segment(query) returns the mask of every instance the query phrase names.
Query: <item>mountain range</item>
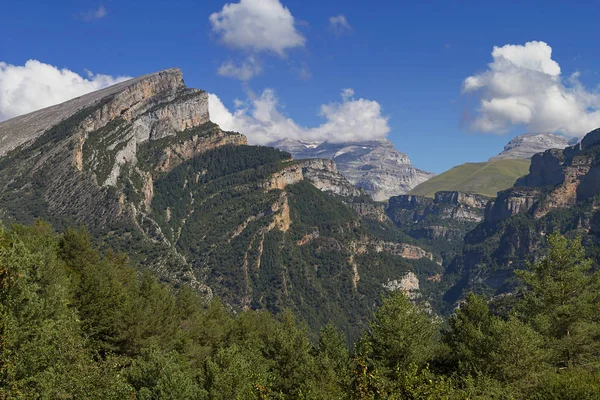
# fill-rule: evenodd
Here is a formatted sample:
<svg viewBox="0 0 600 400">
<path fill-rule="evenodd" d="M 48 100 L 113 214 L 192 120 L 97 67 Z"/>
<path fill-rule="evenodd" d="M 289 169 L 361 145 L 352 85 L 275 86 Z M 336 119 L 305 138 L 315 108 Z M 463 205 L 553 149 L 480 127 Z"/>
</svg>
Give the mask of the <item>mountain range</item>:
<svg viewBox="0 0 600 400">
<path fill-rule="evenodd" d="M 355 338 L 383 294 L 391 288 L 418 286 L 419 281 L 428 282 L 421 287 L 424 302 L 434 290 L 437 277 L 443 270 L 441 258 L 397 226 L 386 214 L 386 209 L 359 190 L 338 172 L 335 162 L 328 158 L 294 160 L 289 153 L 271 147 L 249 146 L 243 134 L 224 131 L 210 121 L 207 92 L 186 87 L 180 70 L 172 69 L 130 80 L 58 105 L 0 123 L 0 217 L 6 223 L 30 223 L 39 218 L 49 221 L 59 230 L 83 224 L 91 231 L 98 245 L 126 253 L 139 270 L 150 270 L 174 287 L 191 286 L 207 300 L 216 295 L 234 309 L 266 309 L 276 312 L 289 307 L 316 330 L 331 320 Z M 403 161 L 391 145 L 379 146 L 389 152 L 392 163 Z"/>
<path fill-rule="evenodd" d="M 73 100 L 0 123 L 0 217 L 6 223 L 30 223 L 41 217 L 62 231 L 68 226 L 85 225 L 101 248 L 109 247 L 127 254 L 140 272 L 149 270 L 174 287 L 190 286 L 207 300 L 216 295 L 234 310 L 265 309 L 275 312 L 290 308 L 315 330 L 331 320 L 354 340 L 364 328 L 367 320 L 385 292 L 401 290 L 434 314 L 448 312 L 468 289 L 497 295 L 511 290 L 512 271 L 544 250 L 546 234 L 553 231 L 582 235 L 587 243 L 597 243 L 599 174 L 600 132 L 595 130 L 574 146 L 546 151 L 533 156 L 529 170 L 506 190 L 486 196 L 450 189 L 423 196 L 405 193 L 417 182 L 432 176 L 411 166 L 409 159 L 386 140 L 354 143 L 307 143 L 287 141 L 274 144 L 285 151 L 271 147 L 249 146 L 244 135 L 225 131 L 210 121 L 207 92 L 186 87 L 179 69 L 171 69 L 137 78 Z M 506 153 L 525 155 L 516 149 L 532 142 L 528 139 L 513 143 Z M 492 163 L 530 161 L 505 158 Z"/>
<path fill-rule="evenodd" d="M 431 197 L 438 191 L 451 190 L 480 194 L 491 197 L 495 197 L 497 192 L 511 187 L 517 179 L 527 174 L 530 164 L 530 160 L 534 154 L 550 149 L 563 149 L 574 142 L 561 135 L 549 133 L 531 133 L 517 136 L 510 141 L 499 155 L 490 158 L 487 162 L 467 163 L 454 167 L 447 171 L 432 178 L 412 189 L 409 193 Z"/>
<path fill-rule="evenodd" d="M 269 145 L 291 153 L 295 159 L 324 158 L 334 160 L 340 173 L 350 182 L 367 193 L 376 201 L 387 201 L 390 197 L 408 193 L 433 197 L 437 191 L 461 191 L 494 197 L 497 192 L 513 185 L 516 179 L 526 174 L 529 167 L 529 160 L 535 154 L 552 148 L 563 149 L 573 142 L 561 135 L 550 133 L 533 133 L 520 135 L 511 140 L 500 154 L 490 158 L 488 162 L 468 163 L 455 167 L 439 175 L 427 172 L 414 167 L 406 154 L 402 153 L 387 139 L 343 143 L 315 142 L 287 139 L 275 142 Z"/>
<path fill-rule="evenodd" d="M 288 152 L 296 159 L 323 158 L 334 160 L 341 174 L 350 182 L 370 195 L 377 201 L 385 201 L 392 196 L 406 193 L 416 186 L 434 176 L 434 174 L 413 167 L 407 155 L 398 151 L 390 141 L 386 139 L 356 142 L 334 143 L 303 142 L 288 139 L 276 142 L 270 145 Z"/>
</svg>

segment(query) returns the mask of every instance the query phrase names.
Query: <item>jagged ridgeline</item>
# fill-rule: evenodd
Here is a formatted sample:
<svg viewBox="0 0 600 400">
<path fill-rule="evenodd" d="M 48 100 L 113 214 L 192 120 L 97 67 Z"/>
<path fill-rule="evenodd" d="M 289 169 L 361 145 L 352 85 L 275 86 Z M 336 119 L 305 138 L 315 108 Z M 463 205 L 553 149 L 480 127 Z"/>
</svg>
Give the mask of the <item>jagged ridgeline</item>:
<svg viewBox="0 0 600 400">
<path fill-rule="evenodd" d="M 289 306 L 313 327 L 318 328 L 331 319 L 350 333 L 357 332 L 386 288 L 417 288 L 420 281 L 429 282 L 421 298 L 426 301 L 436 282 L 425 280 L 442 272 L 440 257 L 418 246 L 418 241 L 398 229 L 384 214 L 377 218 L 365 211 L 379 207 L 341 176 L 332 160 L 293 160 L 290 154 L 273 148 L 249 146 L 243 134 L 223 131 L 209 119 L 207 92 L 185 87 L 180 70 L 172 69 L 138 78 L 0 124 L 0 208 L 2 221 L 28 223 L 40 216 L 61 230 L 70 225 L 85 225 L 102 244 L 127 252 L 140 268 L 148 268 L 173 285 L 188 285 L 209 297 L 215 293 L 234 308 L 265 308 L 276 312 Z"/>
<path fill-rule="evenodd" d="M 448 292 L 446 299 L 453 302 L 468 290 L 482 291 L 493 295 L 513 290 L 515 281 L 514 270 L 523 268 L 527 261 L 533 261 L 542 256 L 547 245 L 546 237 L 553 232 L 559 232 L 569 237 L 581 236 L 589 256 L 599 263 L 598 245 L 600 241 L 600 129 L 588 133 L 578 144 L 564 149 L 551 149 L 533 156 L 529 174 L 519 179 L 512 188 L 499 192 L 497 198 L 489 203 L 486 209 L 484 221 L 465 236 L 465 249 L 448 271 L 457 274 L 461 279 L 454 289 Z"/>
</svg>

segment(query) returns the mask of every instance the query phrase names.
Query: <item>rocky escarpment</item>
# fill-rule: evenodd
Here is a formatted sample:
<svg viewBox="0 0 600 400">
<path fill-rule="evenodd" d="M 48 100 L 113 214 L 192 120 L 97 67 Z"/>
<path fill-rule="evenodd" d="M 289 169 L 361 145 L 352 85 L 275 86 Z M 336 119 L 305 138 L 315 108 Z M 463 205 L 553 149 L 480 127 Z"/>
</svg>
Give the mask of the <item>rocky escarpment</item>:
<svg viewBox="0 0 600 400">
<path fill-rule="evenodd" d="M 271 176 L 265 184 L 266 190 L 279 189 L 283 189 L 287 186 L 306 180 L 310 181 L 314 186 L 323 191 L 346 197 L 353 197 L 358 196 L 362 193 L 357 189 L 338 173 L 336 165 L 332 160 L 322 159 L 310 159 L 299 161 L 289 161 L 290 165 L 285 167 Z"/>
<path fill-rule="evenodd" d="M 425 240 L 438 258 L 443 260 L 444 265 L 449 264 L 462 249 L 464 236 L 484 219 L 484 212 L 489 199 L 484 196 L 453 191 L 436 192 L 433 199 L 425 197 L 412 195 L 403 195 L 390 198 L 386 212 L 391 221 L 400 229 L 414 239 L 419 240 Z"/>
<path fill-rule="evenodd" d="M 123 200 L 124 185 L 119 180 L 133 180 L 139 183 L 137 191 L 148 190 L 146 171 L 140 168 L 139 150 L 158 141 L 178 141 L 184 146 L 189 132 L 204 126 L 209 122 L 207 93 L 199 90 L 185 88 L 180 70 L 172 69 L 134 79 L 43 110 L 0 123 L 0 135 L 6 135 L 0 150 L 5 155 L 1 161 L 4 167 L 0 173 L 0 183 L 7 198 L 30 195 L 33 202 L 44 203 L 47 214 L 81 223 L 92 223 L 100 227 L 114 223 L 127 214 L 128 208 Z M 18 182 L 33 181 L 34 185 L 19 187 Z M 43 216 L 42 209 L 30 217 Z M 5 214 L 17 216 L 14 211 L 5 210 Z M 113 186 L 117 191 L 107 189 Z"/>
<path fill-rule="evenodd" d="M 431 253 L 417 246 L 405 243 L 388 242 L 381 240 L 375 240 L 366 238 L 362 238 L 361 240 L 351 243 L 350 247 L 353 253 L 358 254 L 363 254 L 367 252 L 374 252 L 379 253 L 383 252 L 402 257 L 403 258 L 412 260 L 427 259 L 441 264 L 441 261 L 436 259 L 436 257 Z"/>
<path fill-rule="evenodd" d="M 0 191 L 2 195 L 0 211 L 4 220 L 26 222 L 39 217 L 45 218 L 60 227 L 69 224 L 85 224 L 96 234 L 101 236 L 117 229 L 143 235 L 129 250 L 136 252 L 148 246 L 157 246 L 163 250 L 153 261 L 153 265 L 167 279 L 185 279 L 193 286 L 205 292 L 210 292 L 194 275 L 187 263 L 170 244 L 159 226 L 150 214 L 154 192 L 153 172 L 166 172 L 178 164 L 201 153 L 224 145 L 245 143 L 245 138 L 239 134 L 225 133 L 209 122 L 207 92 L 186 88 L 180 70 L 172 69 L 133 79 L 52 107 L 0 123 L 0 135 L 5 138 L 0 146 Z"/>
<path fill-rule="evenodd" d="M 496 199 L 488 204 L 485 213 L 485 221 L 488 223 L 495 223 L 509 218 L 514 215 L 528 212 L 541 197 L 541 192 L 534 188 L 514 188 L 499 193 Z"/>
<path fill-rule="evenodd" d="M 397 151 L 390 141 L 384 139 L 371 141 L 344 143 L 306 143 L 290 140 L 273 143 L 272 146 L 289 151 L 295 159 L 316 158 L 325 158 L 334 160 L 341 174 L 354 185 L 368 193 L 375 201 L 384 201 L 393 196 L 406 193 L 411 189 L 435 175 L 413 167 L 407 155 Z"/>
<path fill-rule="evenodd" d="M 0 124 L 0 156 L 23 145 L 29 145 L 51 128 L 72 117 L 76 114 L 91 107 L 96 107 L 93 111 L 85 114 L 86 120 L 81 124 L 81 128 L 87 132 L 98 129 L 119 116 L 130 119 L 132 115 L 150 105 L 157 96 L 168 98 L 185 89 L 181 73 L 178 69 L 171 69 L 129 80 L 112 86 L 106 89 L 94 92 L 60 104 L 11 119 Z M 203 119 L 208 120 L 208 110 L 206 106 L 202 114 L 197 114 L 197 109 L 182 108 L 177 123 L 188 123 L 192 120 L 199 122 Z M 205 94 L 198 97 L 200 102 L 208 102 Z"/>
<path fill-rule="evenodd" d="M 348 206 L 353 209 L 356 213 L 362 217 L 369 219 L 375 220 L 381 222 L 389 221 L 389 218 L 386 213 L 386 208 L 385 204 L 375 202 L 359 201 L 354 202 L 347 202 Z"/>
<path fill-rule="evenodd" d="M 551 149 L 564 149 L 572 142 L 564 136 L 552 133 L 530 133 L 517 136 L 506 145 L 501 153 L 496 156 L 490 158 L 489 161 L 493 161 L 506 158 L 523 159 L 530 158 L 536 154 Z"/>
<path fill-rule="evenodd" d="M 600 191 L 600 183 L 597 179 L 598 164 L 597 157 L 597 148 L 600 144 L 600 136 L 596 139 L 596 131 L 592 131 L 580 143 L 562 150 L 552 149 L 533 156 L 529 174 L 517 180 L 514 188 L 499 193 L 496 201 L 489 206 L 486 212 L 486 223 L 494 223 L 507 219 L 516 214 L 528 212 L 536 218 L 541 218 L 553 210 L 574 206 L 578 202 L 594 196 Z"/>
<path fill-rule="evenodd" d="M 490 199 L 485 196 L 454 191 L 443 191 L 441 192 L 436 192 L 434 199 L 412 195 L 403 195 L 390 198 L 387 210 L 388 214 L 392 216 L 392 219 L 402 223 L 406 223 L 411 220 L 414 224 L 434 217 L 443 220 L 449 220 L 475 222 L 480 222 L 483 218 L 483 211 Z"/>
<path fill-rule="evenodd" d="M 390 280 L 383 285 L 384 288 L 390 291 L 401 291 L 407 295 L 412 301 L 420 297 L 419 288 L 419 280 L 417 276 L 413 272 L 409 272 L 404 276 L 400 279 Z"/>
<path fill-rule="evenodd" d="M 529 174 L 519 179 L 513 188 L 499 193 L 496 199 L 488 204 L 484 221 L 467 235 L 463 252 L 454 262 L 451 270 L 458 271 L 463 278 L 457 286 L 465 286 L 470 290 L 486 290 L 492 293 L 501 293 L 512 289 L 513 270 L 524 267 L 525 263 L 542 255 L 546 244 L 545 236 L 553 232 L 581 236 L 590 249 L 600 242 L 596 221 L 600 220 L 600 181 L 597 176 L 600 169 L 600 129 L 588 134 L 580 143 L 562 150 L 552 149 L 536 155 L 532 159 Z"/>
</svg>

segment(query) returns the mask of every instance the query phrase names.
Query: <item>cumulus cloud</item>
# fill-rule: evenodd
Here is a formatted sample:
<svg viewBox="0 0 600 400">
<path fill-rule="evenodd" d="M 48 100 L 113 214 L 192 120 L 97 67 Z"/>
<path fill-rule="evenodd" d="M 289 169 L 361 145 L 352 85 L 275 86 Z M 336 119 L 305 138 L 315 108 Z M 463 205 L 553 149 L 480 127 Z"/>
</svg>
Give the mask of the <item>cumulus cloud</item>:
<svg viewBox="0 0 600 400">
<path fill-rule="evenodd" d="M 349 23 L 344 15 L 341 14 L 337 16 L 333 16 L 329 18 L 329 26 L 331 31 L 338 36 L 343 34 L 352 30 L 352 26 Z"/>
<path fill-rule="evenodd" d="M 90 11 L 86 13 L 81 14 L 81 18 L 85 21 L 91 21 L 91 20 L 104 18 L 107 14 L 108 13 L 105 7 L 101 4 L 98 8 L 98 9 Z"/>
<path fill-rule="evenodd" d="M 311 128 L 303 127 L 282 113 L 280 103 L 272 89 L 266 89 L 261 95 L 247 102 L 237 101 L 233 111 L 229 111 L 219 98 L 213 94 L 209 94 L 209 110 L 212 120 L 226 130 L 236 131 L 246 135 L 250 143 L 262 145 L 269 144 L 284 139 L 306 140 L 311 141 L 345 142 L 380 139 L 386 137 L 390 130 L 387 117 L 382 115 L 380 104 L 375 101 L 361 98 L 355 99 L 353 89 L 343 89 L 341 96 L 343 101 L 321 105 L 319 115 L 325 119 L 324 123 L 316 127 Z"/>
<path fill-rule="evenodd" d="M 59 69 L 51 65 L 34 60 L 29 60 L 22 67 L 0 62 L 0 121 L 66 101 L 90 92 L 101 89 L 130 78 L 126 77 L 115 77 L 87 72 L 87 79 L 67 69 Z"/>
<path fill-rule="evenodd" d="M 305 39 L 296 29 L 295 20 L 289 9 L 283 6 L 279 0 L 240 0 L 240 3 L 227 3 L 221 11 L 211 14 L 209 18 L 213 33 L 219 37 L 221 42 L 229 47 L 254 52 L 272 52 L 284 57 L 286 49 L 305 46 Z"/>
<path fill-rule="evenodd" d="M 224 63 L 220 66 L 218 70 L 218 74 L 222 76 L 227 77 L 238 79 L 242 81 L 247 81 L 258 75 L 260 75 L 263 71 L 261 63 L 253 56 L 249 56 L 241 64 L 237 65 L 230 61 Z"/>
<path fill-rule="evenodd" d="M 474 116 L 467 121 L 472 130 L 483 132 L 503 133 L 516 126 L 524 127 L 530 132 L 558 132 L 570 136 L 581 137 L 591 130 L 600 127 L 600 93 L 583 88 L 578 78 L 579 74 L 575 73 L 567 78 L 563 78 L 560 66 L 552 57 L 552 48 L 544 42 L 532 41 L 522 45 L 508 45 L 493 48 L 492 55 L 493 60 L 485 71 L 465 79 L 462 86 L 462 92 L 466 94 L 476 94 L 480 98 L 478 107 Z"/>
</svg>

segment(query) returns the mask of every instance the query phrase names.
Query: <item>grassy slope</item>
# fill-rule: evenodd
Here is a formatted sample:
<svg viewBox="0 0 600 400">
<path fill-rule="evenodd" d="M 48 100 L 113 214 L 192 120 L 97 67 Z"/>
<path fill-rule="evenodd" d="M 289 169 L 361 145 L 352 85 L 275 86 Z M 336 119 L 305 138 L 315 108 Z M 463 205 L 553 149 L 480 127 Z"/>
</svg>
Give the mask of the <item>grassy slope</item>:
<svg viewBox="0 0 600 400">
<path fill-rule="evenodd" d="M 528 173 L 530 162 L 528 159 L 504 159 L 492 162 L 467 163 L 454 167 L 447 171 L 415 187 L 410 193 L 423 196 L 433 197 L 435 192 L 445 190 L 455 190 L 495 197 L 498 191 L 511 187 L 515 183 L 516 179 Z"/>
</svg>

